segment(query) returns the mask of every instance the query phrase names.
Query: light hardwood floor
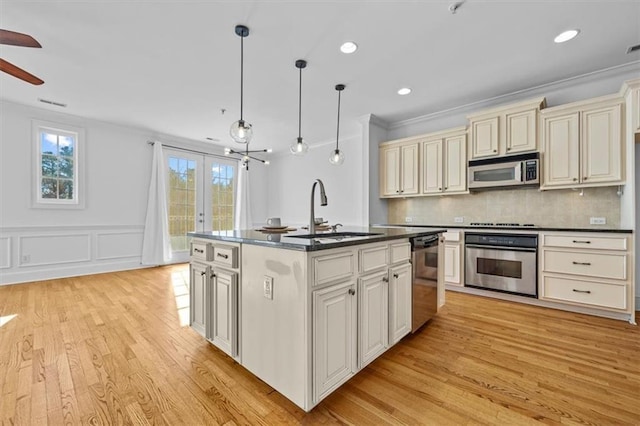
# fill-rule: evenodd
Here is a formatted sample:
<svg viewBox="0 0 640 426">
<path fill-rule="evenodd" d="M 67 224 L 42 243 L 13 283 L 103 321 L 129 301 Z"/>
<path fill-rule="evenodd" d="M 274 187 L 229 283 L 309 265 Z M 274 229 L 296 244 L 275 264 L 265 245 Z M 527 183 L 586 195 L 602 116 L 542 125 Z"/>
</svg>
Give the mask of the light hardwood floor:
<svg viewBox="0 0 640 426">
<path fill-rule="evenodd" d="M 594 424 L 640 424 L 640 329 L 628 323 L 449 292 L 445 309 L 416 335 L 409 336 L 342 386 L 308 414 L 298 408 L 186 326 L 188 265 L 171 266 L 0 287 L 0 420 L 3 425 L 84 424 L 295 424 L 338 423 L 367 425 L 390 424 Z"/>
</svg>

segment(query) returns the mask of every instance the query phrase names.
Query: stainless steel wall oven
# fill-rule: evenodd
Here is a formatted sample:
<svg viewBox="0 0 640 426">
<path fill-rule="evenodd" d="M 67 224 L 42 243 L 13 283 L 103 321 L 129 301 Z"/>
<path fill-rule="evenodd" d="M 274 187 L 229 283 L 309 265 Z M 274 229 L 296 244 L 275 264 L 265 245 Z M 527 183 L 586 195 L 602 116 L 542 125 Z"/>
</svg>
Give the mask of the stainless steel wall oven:
<svg viewBox="0 0 640 426">
<path fill-rule="evenodd" d="M 465 237 L 465 286 L 509 293 L 537 298 L 537 235 L 519 234 L 506 234 L 471 232 L 466 232 Z"/>
</svg>

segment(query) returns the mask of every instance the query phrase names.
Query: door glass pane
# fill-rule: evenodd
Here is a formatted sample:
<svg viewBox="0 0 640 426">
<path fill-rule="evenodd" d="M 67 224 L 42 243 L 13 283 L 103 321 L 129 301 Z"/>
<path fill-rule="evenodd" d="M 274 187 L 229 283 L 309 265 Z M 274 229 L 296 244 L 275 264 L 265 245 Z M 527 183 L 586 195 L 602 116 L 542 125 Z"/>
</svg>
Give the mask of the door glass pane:
<svg viewBox="0 0 640 426">
<path fill-rule="evenodd" d="M 234 226 L 235 185 L 235 180 L 236 166 L 213 162 L 211 166 L 209 184 L 211 196 L 210 198 L 211 206 L 211 225 L 213 231 L 223 231 L 232 230 Z"/>
<path fill-rule="evenodd" d="M 521 279 L 522 277 L 522 261 L 502 260 L 498 259 L 482 258 L 480 256 L 477 260 L 477 273 L 505 277 Z"/>
<path fill-rule="evenodd" d="M 167 182 L 168 190 L 168 200 L 169 232 L 172 251 L 183 251 L 188 250 L 188 241 L 187 232 L 195 231 L 196 193 L 196 161 L 185 158 L 173 156 L 169 156 L 168 161 L 168 178 Z"/>
<path fill-rule="evenodd" d="M 507 168 L 503 168 L 490 170 L 474 171 L 473 174 L 473 180 L 477 182 L 500 182 L 511 181 L 515 180 L 515 167 L 509 167 Z"/>
</svg>

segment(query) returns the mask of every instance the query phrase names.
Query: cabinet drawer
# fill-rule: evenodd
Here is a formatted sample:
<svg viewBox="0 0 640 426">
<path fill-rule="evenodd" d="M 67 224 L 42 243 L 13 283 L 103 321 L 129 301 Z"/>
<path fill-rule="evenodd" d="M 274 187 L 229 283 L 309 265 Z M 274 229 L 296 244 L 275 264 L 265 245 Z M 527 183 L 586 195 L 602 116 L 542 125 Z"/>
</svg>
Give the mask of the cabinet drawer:
<svg viewBox="0 0 640 426">
<path fill-rule="evenodd" d="M 605 278 L 627 280 L 626 254 L 605 254 L 585 252 L 566 252 L 550 250 L 543 250 L 544 272 L 550 272 L 571 274 L 601 278 Z"/>
<path fill-rule="evenodd" d="M 360 263 L 359 271 L 362 273 L 366 273 L 378 270 L 387 267 L 389 247 L 386 244 L 384 245 L 359 249 L 359 257 Z"/>
<path fill-rule="evenodd" d="M 445 242 L 460 242 L 461 240 L 461 232 L 457 231 L 447 231 L 442 234 L 443 237 Z"/>
<path fill-rule="evenodd" d="M 221 246 L 215 245 L 213 251 L 213 261 L 218 264 L 226 266 L 232 268 L 237 268 L 237 247 L 227 246 Z"/>
<path fill-rule="evenodd" d="M 389 245 L 390 251 L 390 264 L 394 264 L 402 262 L 406 262 L 410 260 L 411 256 L 411 244 L 408 242 L 404 242 L 400 243 L 392 243 Z"/>
<path fill-rule="evenodd" d="M 323 256 L 313 258 L 313 270 L 314 276 L 313 285 L 316 286 L 339 281 L 353 277 L 356 271 L 355 256 L 354 252 L 349 251 Z"/>
<path fill-rule="evenodd" d="M 544 235 L 544 246 L 561 247 L 587 249 L 621 250 L 627 250 L 627 239 L 624 237 L 581 236 L 555 235 Z"/>
<path fill-rule="evenodd" d="M 625 285 L 619 285 L 602 283 L 545 276 L 543 278 L 542 299 L 551 299 L 578 303 L 609 308 L 622 309 L 627 309 L 626 298 L 627 289 Z"/>
<path fill-rule="evenodd" d="M 213 258 L 213 248 L 211 243 L 199 241 L 191 241 L 191 257 L 198 260 L 205 261 L 211 261 Z"/>
</svg>

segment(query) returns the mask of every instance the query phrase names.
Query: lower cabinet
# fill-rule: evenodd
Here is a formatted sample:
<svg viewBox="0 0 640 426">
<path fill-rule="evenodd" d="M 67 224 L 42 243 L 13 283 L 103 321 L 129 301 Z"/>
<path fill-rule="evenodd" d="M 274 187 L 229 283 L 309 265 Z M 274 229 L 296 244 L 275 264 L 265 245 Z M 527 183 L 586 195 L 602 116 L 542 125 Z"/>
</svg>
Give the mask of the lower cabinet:
<svg viewBox="0 0 640 426">
<path fill-rule="evenodd" d="M 208 333 L 207 326 L 208 322 L 207 315 L 209 311 L 208 304 L 209 297 L 208 296 L 210 284 L 210 266 L 193 262 L 190 265 L 190 323 L 192 328 L 201 335 L 206 338 Z"/>
<path fill-rule="evenodd" d="M 207 337 L 220 349 L 233 357 L 237 352 L 237 341 L 238 317 L 237 313 L 238 299 L 238 273 L 227 271 L 220 269 L 213 269 L 211 286 L 210 309 L 209 319 L 210 321 L 210 331 Z"/>
<path fill-rule="evenodd" d="M 389 344 L 392 345 L 396 343 L 411 331 L 412 323 L 412 270 L 410 262 L 391 268 L 389 272 Z"/>
<path fill-rule="evenodd" d="M 327 395 L 350 377 L 357 371 L 356 358 L 357 311 L 356 282 L 350 281 L 322 289 L 313 292 L 313 361 L 313 386 L 314 400 L 318 401 Z"/>
<path fill-rule="evenodd" d="M 224 352 L 235 358 L 238 354 L 238 307 L 239 273 L 225 268 L 230 257 L 221 257 L 223 263 L 207 260 L 214 256 L 207 255 L 217 250 L 231 250 L 233 256 L 231 261 L 236 262 L 237 248 L 220 245 L 213 247 L 210 242 L 195 240 L 192 244 L 192 261 L 190 265 L 190 324 L 192 328 Z"/>
<path fill-rule="evenodd" d="M 364 277 L 359 279 L 358 288 L 358 317 L 359 365 L 360 369 L 368 364 L 385 351 L 388 346 L 388 337 L 389 323 L 387 313 L 389 296 L 388 291 L 388 287 L 389 280 L 387 270 Z"/>
<path fill-rule="evenodd" d="M 464 285 L 463 278 L 463 265 L 462 258 L 463 248 L 462 244 L 463 238 L 461 231 L 448 231 L 443 234 L 444 239 L 443 256 L 443 280 L 446 285 L 451 285 L 460 287 Z"/>
</svg>

